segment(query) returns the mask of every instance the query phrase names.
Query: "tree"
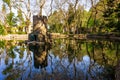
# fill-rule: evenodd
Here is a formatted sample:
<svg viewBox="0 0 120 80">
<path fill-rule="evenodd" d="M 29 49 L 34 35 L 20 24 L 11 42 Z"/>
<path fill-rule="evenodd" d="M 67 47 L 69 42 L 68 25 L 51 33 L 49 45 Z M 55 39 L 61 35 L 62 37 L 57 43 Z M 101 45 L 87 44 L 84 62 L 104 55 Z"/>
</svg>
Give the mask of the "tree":
<svg viewBox="0 0 120 80">
<path fill-rule="evenodd" d="M 17 20 L 13 12 L 11 12 L 7 14 L 7 19 L 6 20 L 9 26 L 13 26 L 11 27 L 18 25 L 16 24 Z"/>
<path fill-rule="evenodd" d="M 105 18 L 105 26 L 107 31 L 110 32 L 114 32 L 112 31 L 116 32 L 120 32 L 120 26 L 119 28 L 120 20 L 120 12 L 119 14 L 120 10 L 120 1 L 114 0 L 106 0 L 106 8 L 103 13 L 103 17 Z"/>
<path fill-rule="evenodd" d="M 3 25 L 0 23 L 0 35 L 1 35 L 5 34 L 5 30 Z"/>
<path fill-rule="evenodd" d="M 40 0 L 40 11 L 39 15 L 42 15 L 42 10 L 44 5 L 46 1 L 47 0 Z"/>
<path fill-rule="evenodd" d="M 26 1 L 21 0 L 17 0 L 16 3 L 15 1 L 13 6 L 15 10 L 16 8 L 17 13 L 17 17 L 18 23 L 19 23 L 18 28 L 20 31 L 20 32 L 24 32 L 25 30 L 25 33 L 30 33 L 31 29 L 31 19 L 32 15 L 31 17 L 32 13 L 31 6 L 30 2 L 31 4 L 30 0 L 24 0 Z"/>
<path fill-rule="evenodd" d="M 59 11 L 54 11 L 54 12 L 49 18 L 48 23 L 50 27 L 50 32 L 57 32 L 62 33 L 63 27 L 62 18 L 64 18 L 60 15 L 63 14 Z"/>
<path fill-rule="evenodd" d="M 10 13 L 12 9 L 12 1 L 10 0 L 3 0 L 3 2 L 7 4 L 7 5 L 10 9 Z"/>
</svg>

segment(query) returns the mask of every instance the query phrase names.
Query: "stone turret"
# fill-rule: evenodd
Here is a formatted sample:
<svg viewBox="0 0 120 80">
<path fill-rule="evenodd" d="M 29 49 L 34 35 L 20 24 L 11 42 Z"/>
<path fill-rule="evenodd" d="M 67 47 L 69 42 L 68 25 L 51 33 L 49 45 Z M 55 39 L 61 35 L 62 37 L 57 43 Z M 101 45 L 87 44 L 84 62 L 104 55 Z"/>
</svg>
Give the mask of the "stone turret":
<svg viewBox="0 0 120 80">
<path fill-rule="evenodd" d="M 33 16 L 33 31 L 30 35 L 29 40 L 30 40 L 34 41 L 32 40 L 36 41 L 40 41 L 44 42 L 47 41 L 48 36 L 47 33 L 47 17 L 45 16 Z"/>
</svg>

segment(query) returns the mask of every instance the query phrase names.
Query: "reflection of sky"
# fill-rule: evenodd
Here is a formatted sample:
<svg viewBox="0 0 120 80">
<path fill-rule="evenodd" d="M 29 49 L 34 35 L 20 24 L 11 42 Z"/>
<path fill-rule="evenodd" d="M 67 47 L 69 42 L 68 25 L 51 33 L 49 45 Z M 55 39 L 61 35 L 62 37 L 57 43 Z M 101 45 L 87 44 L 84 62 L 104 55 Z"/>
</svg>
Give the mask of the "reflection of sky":
<svg viewBox="0 0 120 80">
<path fill-rule="evenodd" d="M 72 79 L 73 79 L 76 74 L 76 78 L 80 78 L 79 77 L 81 74 L 84 78 L 81 80 L 86 80 L 86 76 L 88 76 L 90 78 L 89 72 L 90 73 L 92 73 L 94 77 L 96 73 L 97 72 L 101 72 L 102 70 L 103 69 L 98 67 L 100 67 L 99 65 L 92 60 L 90 58 L 88 55 L 83 56 L 83 57 L 82 61 L 78 61 L 77 58 L 75 58 L 71 61 L 73 62 L 69 62 L 68 56 L 64 57 L 60 59 L 59 56 L 55 56 L 51 51 L 48 55 L 48 65 L 49 66 L 45 67 L 45 69 L 47 73 L 47 74 L 51 75 L 49 74 L 57 73 L 62 75 L 67 76 Z M 25 48 L 25 51 L 21 54 L 24 54 L 22 59 L 19 58 L 19 54 L 20 56 L 19 52 L 18 52 L 14 50 L 13 50 L 16 56 L 16 58 L 14 58 L 14 69 L 18 69 L 18 68 L 23 71 L 21 75 L 22 77 L 22 79 L 24 79 L 31 76 L 32 77 L 34 77 L 34 75 L 32 75 L 37 73 L 42 74 L 43 69 L 39 68 L 40 69 L 36 69 L 34 66 L 33 54 L 32 52 L 28 54 Z M 7 52 L 3 52 L 5 53 L 0 55 L 1 59 L 0 64 L 0 80 L 3 80 L 6 76 L 2 74 L 2 71 L 8 66 L 12 63 L 12 59 L 10 58 L 9 57 L 8 65 L 6 65 L 4 61 L 5 61 L 6 53 Z M 91 65 L 94 65 L 91 68 L 90 72 L 89 70 Z M 75 71 L 76 68 L 76 73 Z M 19 50 L 19 47 L 18 48 Z M 99 68 L 99 71 L 98 69 Z"/>
<path fill-rule="evenodd" d="M 22 70 L 23 68 L 23 70 L 26 69 L 27 71 L 28 65 L 28 61 L 30 60 L 30 56 L 32 55 L 28 55 L 26 50 L 21 54 L 23 54 L 23 58 L 21 60 L 19 56 L 20 56 L 19 51 L 18 52 L 14 50 L 13 51 L 16 56 L 13 60 L 14 62 L 13 66 L 15 70 L 15 67 L 17 69 L 18 68 Z M 0 58 L 0 80 L 5 80 L 3 79 L 7 76 L 3 74 L 2 73 L 4 69 L 5 71 L 6 67 L 8 67 L 12 62 L 12 58 L 8 57 L 5 56 L 7 56 L 6 51 L 5 49 L 4 54 L 3 52 L 0 56 L 1 60 Z M 5 59 L 8 58 L 8 64 L 5 64 Z M 20 49 L 20 45 L 19 47 L 16 48 Z M 9 75 L 8 73 L 7 75 Z M 22 63 L 23 63 L 23 64 L 22 65 Z"/>
<path fill-rule="evenodd" d="M 62 58 L 62 60 L 57 56 L 55 57 L 52 53 L 48 54 L 52 57 L 50 58 L 49 56 L 48 59 L 48 67 L 46 67 L 46 69 L 49 73 L 53 70 L 51 69 L 55 70 L 56 69 L 60 72 L 64 72 L 62 70 L 66 71 L 65 70 L 65 68 L 67 72 L 66 73 L 67 75 L 65 76 L 71 77 L 72 80 L 74 78 L 75 74 L 78 76 L 80 76 L 80 74 L 84 75 L 84 80 L 86 80 L 86 76 L 88 76 L 90 79 L 90 73 L 94 76 L 95 77 L 96 72 L 101 72 L 102 71 L 102 67 L 101 69 L 100 67 L 97 63 L 93 63 L 95 62 L 89 58 L 91 57 L 87 56 L 89 55 L 83 56 L 83 60 L 81 61 L 77 61 L 77 60 L 75 57 L 71 63 L 69 62 L 68 58 Z M 91 68 L 90 72 L 89 72 L 90 67 L 92 67 L 94 68 Z M 91 64 L 95 64 L 92 66 L 91 65 Z M 76 71 L 75 73 L 75 69 L 76 67 Z M 95 71 L 96 70 L 97 70 L 99 71 Z M 52 58 L 52 60 L 50 59 Z"/>
<path fill-rule="evenodd" d="M 1 53 L 0 58 L 3 58 L 1 59 L 0 60 L 0 80 L 2 80 L 6 77 L 2 74 L 2 72 L 6 67 L 5 63 L 4 58 L 6 55 Z"/>
</svg>

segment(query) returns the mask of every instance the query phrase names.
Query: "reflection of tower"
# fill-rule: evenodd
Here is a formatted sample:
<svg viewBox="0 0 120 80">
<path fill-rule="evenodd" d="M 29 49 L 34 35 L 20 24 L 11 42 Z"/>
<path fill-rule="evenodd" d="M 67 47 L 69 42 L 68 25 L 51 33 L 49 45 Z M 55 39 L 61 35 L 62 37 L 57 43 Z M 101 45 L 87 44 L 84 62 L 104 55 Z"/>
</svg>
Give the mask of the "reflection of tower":
<svg viewBox="0 0 120 80">
<path fill-rule="evenodd" d="M 48 45 L 41 44 L 31 45 L 33 44 L 29 45 L 29 48 L 32 52 L 33 50 L 34 56 L 33 54 L 34 58 L 34 67 L 37 68 L 41 67 L 42 68 L 47 66 L 47 59 L 48 49 L 47 45 L 48 47 Z"/>
<path fill-rule="evenodd" d="M 45 45 L 39 45 L 37 46 L 36 44 L 36 49 L 34 51 L 34 64 L 35 68 L 39 68 L 39 65 L 42 69 L 42 67 L 46 67 L 47 65 L 47 51 L 45 49 Z"/>
</svg>

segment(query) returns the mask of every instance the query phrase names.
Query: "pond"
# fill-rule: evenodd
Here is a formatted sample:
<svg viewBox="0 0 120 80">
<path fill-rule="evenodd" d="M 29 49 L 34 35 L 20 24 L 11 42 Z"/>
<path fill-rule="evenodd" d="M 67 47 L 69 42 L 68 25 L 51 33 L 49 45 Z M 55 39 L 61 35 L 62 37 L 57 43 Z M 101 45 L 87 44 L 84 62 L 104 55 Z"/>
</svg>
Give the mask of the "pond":
<svg viewBox="0 0 120 80">
<path fill-rule="evenodd" d="M 115 67 L 119 58 L 120 58 L 120 42 L 118 41 L 98 40 L 84 40 L 66 39 L 54 39 L 52 43 L 53 44 L 38 44 L 34 45 L 32 44 L 28 45 L 24 44 L 24 41 L 0 41 L 0 80 L 114 80 L 115 76 Z"/>
</svg>

